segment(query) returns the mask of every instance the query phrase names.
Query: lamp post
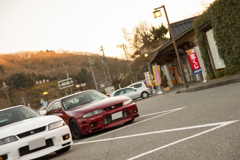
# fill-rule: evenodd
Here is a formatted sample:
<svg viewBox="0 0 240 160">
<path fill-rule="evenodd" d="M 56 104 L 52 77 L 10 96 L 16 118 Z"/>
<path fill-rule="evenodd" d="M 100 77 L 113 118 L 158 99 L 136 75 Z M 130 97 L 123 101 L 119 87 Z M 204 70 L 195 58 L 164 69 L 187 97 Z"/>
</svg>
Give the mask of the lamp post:
<svg viewBox="0 0 240 160">
<path fill-rule="evenodd" d="M 48 105 L 49 104 L 47 96 L 48 92 L 43 92 L 43 95 L 45 95 Z"/>
<path fill-rule="evenodd" d="M 165 13 L 169 29 L 170 34 L 172 38 L 172 40 L 174 47 L 177 57 L 180 68 L 183 78 L 185 85 L 186 88 L 188 88 L 188 83 L 187 83 L 185 74 L 183 68 L 181 60 L 179 54 L 176 43 L 175 42 L 175 41 L 172 31 L 169 21 L 166 10 L 165 5 L 162 6 L 154 9 L 153 14 L 154 14 L 154 18 L 161 17 L 162 15 L 160 9 L 163 8 Z"/>
</svg>

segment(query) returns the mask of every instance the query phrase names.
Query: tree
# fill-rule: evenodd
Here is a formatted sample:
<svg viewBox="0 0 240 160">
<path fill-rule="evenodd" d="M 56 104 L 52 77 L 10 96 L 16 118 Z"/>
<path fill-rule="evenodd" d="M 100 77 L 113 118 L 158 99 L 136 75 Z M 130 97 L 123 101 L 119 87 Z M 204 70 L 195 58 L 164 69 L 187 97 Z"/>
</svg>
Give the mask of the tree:
<svg viewBox="0 0 240 160">
<path fill-rule="evenodd" d="M 31 74 L 27 74 L 24 72 L 20 72 L 22 73 L 16 73 L 11 75 L 10 78 L 11 86 L 13 86 L 13 87 L 18 89 L 22 88 L 33 87 L 35 84 L 35 77 Z"/>
<path fill-rule="evenodd" d="M 147 23 L 148 22 L 144 21 L 136 25 L 133 30 L 132 33 L 130 33 L 124 29 L 123 30 L 123 36 L 124 38 L 128 43 L 129 48 L 128 51 L 131 58 L 136 58 L 136 55 L 140 55 L 145 53 L 146 52 L 150 53 L 153 50 L 160 47 L 166 43 L 167 40 L 168 42 L 168 38 L 166 38 L 166 34 L 168 33 L 168 29 L 162 24 L 160 26 L 156 27 Z"/>
<path fill-rule="evenodd" d="M 124 75 L 127 75 L 122 79 L 124 80 L 130 77 L 137 81 L 138 77 L 142 78 L 143 73 L 147 70 L 147 63 L 148 59 L 144 56 L 145 52 L 149 54 L 149 59 L 153 58 L 152 57 L 151 53 L 156 49 L 160 47 L 165 44 L 168 40 L 168 38 L 166 38 L 166 34 L 168 33 L 168 29 L 162 24 L 160 26 L 156 27 L 147 23 L 148 22 L 144 21 L 138 24 L 138 25 L 134 27 L 132 33 L 129 32 L 124 29 L 123 30 L 123 35 L 124 39 L 128 42 L 128 45 L 124 44 L 119 45 L 116 47 L 122 48 L 124 49 L 126 56 L 127 59 L 130 59 L 135 61 L 131 61 L 131 72 L 128 72 Z"/>
<path fill-rule="evenodd" d="M 4 65 L 0 65 L 0 73 L 1 71 L 4 75 L 5 72 L 5 68 Z"/>
<path fill-rule="evenodd" d="M 85 83 L 91 81 L 90 78 L 90 74 L 92 74 L 85 69 L 87 68 L 81 68 L 81 71 L 78 75 L 80 82 L 81 83 Z"/>
</svg>

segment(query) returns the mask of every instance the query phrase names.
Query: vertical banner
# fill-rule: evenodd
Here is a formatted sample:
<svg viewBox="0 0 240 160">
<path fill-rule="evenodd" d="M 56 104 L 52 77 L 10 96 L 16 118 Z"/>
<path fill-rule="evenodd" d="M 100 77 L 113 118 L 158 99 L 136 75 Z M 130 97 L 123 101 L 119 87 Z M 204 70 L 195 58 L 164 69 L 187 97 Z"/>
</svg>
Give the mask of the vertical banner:
<svg viewBox="0 0 240 160">
<path fill-rule="evenodd" d="M 161 66 L 154 64 L 156 65 L 152 66 L 153 71 L 154 75 L 155 83 L 157 85 L 163 84 L 161 82 L 160 72 L 161 74 L 160 67 Z"/>
<path fill-rule="evenodd" d="M 202 71 L 199 61 L 197 57 L 197 55 L 195 51 L 195 49 L 191 49 L 187 51 L 186 51 L 190 62 L 194 73 L 195 74 L 201 73 Z"/>
<path fill-rule="evenodd" d="M 150 73 L 149 72 L 145 72 L 144 74 L 147 85 L 148 86 L 152 86 L 152 82 Z"/>
</svg>

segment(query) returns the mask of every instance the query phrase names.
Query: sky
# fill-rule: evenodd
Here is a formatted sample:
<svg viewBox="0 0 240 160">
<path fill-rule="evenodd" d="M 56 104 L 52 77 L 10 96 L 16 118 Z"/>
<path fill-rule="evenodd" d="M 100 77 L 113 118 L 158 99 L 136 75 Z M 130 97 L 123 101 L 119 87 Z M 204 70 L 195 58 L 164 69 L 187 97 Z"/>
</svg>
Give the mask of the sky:
<svg viewBox="0 0 240 160">
<path fill-rule="evenodd" d="M 157 26 L 163 23 L 167 26 L 167 25 L 165 16 L 162 9 L 162 17 L 154 19 L 153 14 L 153 9 L 165 5 L 170 23 L 182 20 L 190 17 L 197 12 L 204 11 L 204 5 L 214 2 L 214 0 L 90 0 L 0 0 L 0 53 L 12 53 L 24 51 L 54 50 L 55 51 L 63 50 L 84 52 L 101 53 L 100 46 L 103 46 L 106 56 L 120 57 L 120 55 L 124 53 L 122 49 L 115 47 L 120 44 L 126 43 L 123 37 L 122 27 L 131 32 L 134 27 L 140 23 L 138 22 L 146 21 L 156 26 Z"/>
</svg>

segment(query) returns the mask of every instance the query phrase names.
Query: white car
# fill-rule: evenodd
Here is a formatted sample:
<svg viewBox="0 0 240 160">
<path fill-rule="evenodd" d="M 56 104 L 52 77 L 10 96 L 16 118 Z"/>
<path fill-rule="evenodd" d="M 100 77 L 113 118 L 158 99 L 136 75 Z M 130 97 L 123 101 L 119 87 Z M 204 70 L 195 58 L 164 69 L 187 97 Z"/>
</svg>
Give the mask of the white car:
<svg viewBox="0 0 240 160">
<path fill-rule="evenodd" d="M 68 151 L 73 142 L 69 128 L 61 118 L 57 116 L 41 116 L 36 112 L 30 108 L 22 105 L 11 107 L 6 109 L 0 110 L 0 160 L 10 160 L 21 159 L 28 160 L 38 158 L 53 152 L 60 153 Z"/>
<path fill-rule="evenodd" d="M 131 87 L 124 87 L 126 88 L 122 88 L 117 90 L 110 95 L 110 97 L 122 96 L 126 96 L 132 99 L 143 98 L 148 98 L 150 94 L 151 93 L 149 88 L 142 89 L 138 89 Z"/>
<path fill-rule="evenodd" d="M 146 81 L 141 81 L 134 83 L 126 87 L 132 87 L 138 89 L 149 89 L 151 95 L 152 93 L 152 89 L 149 88 L 145 82 Z"/>
</svg>

